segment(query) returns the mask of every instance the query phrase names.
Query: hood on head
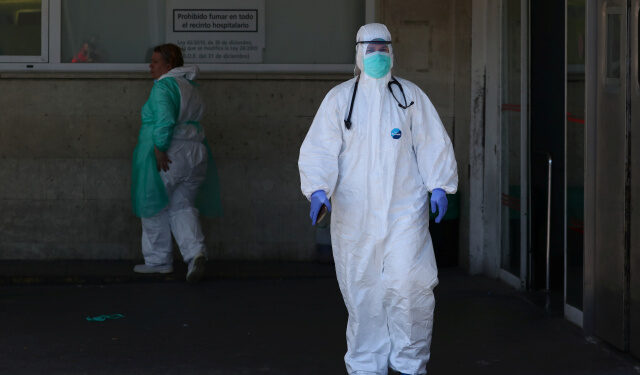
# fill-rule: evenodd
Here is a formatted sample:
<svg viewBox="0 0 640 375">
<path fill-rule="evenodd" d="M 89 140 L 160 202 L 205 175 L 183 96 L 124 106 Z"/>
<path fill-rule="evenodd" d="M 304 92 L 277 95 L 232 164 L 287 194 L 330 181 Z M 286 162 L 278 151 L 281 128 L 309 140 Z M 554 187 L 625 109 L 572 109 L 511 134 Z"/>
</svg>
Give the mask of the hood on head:
<svg viewBox="0 0 640 375">
<path fill-rule="evenodd" d="M 199 74 L 199 70 L 198 66 L 194 65 L 185 66 L 177 67 L 172 69 L 161 77 L 159 79 L 167 77 L 183 77 L 189 80 L 194 80 Z"/>
<path fill-rule="evenodd" d="M 369 41 L 376 39 L 382 39 L 386 41 L 392 41 L 390 32 L 384 24 L 376 23 L 372 23 L 361 26 L 356 35 L 356 42 Z M 366 44 L 356 44 L 356 67 L 354 71 L 356 76 L 360 74 L 360 72 L 364 71 L 363 61 L 366 48 Z M 391 68 L 393 68 L 393 52 L 392 45 L 389 43 L 389 49 L 391 60 Z"/>
</svg>

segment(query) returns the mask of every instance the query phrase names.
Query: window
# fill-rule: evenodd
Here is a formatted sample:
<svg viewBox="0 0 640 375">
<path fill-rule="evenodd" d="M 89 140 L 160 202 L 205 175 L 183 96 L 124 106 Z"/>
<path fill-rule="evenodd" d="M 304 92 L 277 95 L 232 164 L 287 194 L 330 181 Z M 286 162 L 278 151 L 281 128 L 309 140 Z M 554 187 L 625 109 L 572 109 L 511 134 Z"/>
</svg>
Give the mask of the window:
<svg viewBox="0 0 640 375">
<path fill-rule="evenodd" d="M 355 37 L 359 27 L 365 23 L 365 2 L 361 0 L 331 0 L 315 1 L 267 0 L 266 5 L 266 34 L 265 63 L 276 64 L 353 64 L 355 60 Z"/>
<path fill-rule="evenodd" d="M 0 62 L 46 62 L 48 57 L 47 54 L 47 35 L 48 27 L 47 8 L 48 2 L 44 0 L 0 0 Z"/>
<path fill-rule="evenodd" d="M 150 60 L 152 46 L 164 43 L 165 10 L 164 1 L 130 0 L 62 0 L 61 23 L 61 63 L 145 63 Z"/>
<path fill-rule="evenodd" d="M 311 71 L 348 72 L 353 68 L 355 49 L 355 34 L 360 26 L 373 18 L 374 0 L 326 0 L 322 2 L 311 0 L 288 1 L 284 0 L 144 0 L 0 0 L 0 70 L 125 71 L 146 71 L 152 47 L 165 42 L 178 42 L 176 35 L 180 37 L 185 54 L 185 63 L 197 63 L 203 71 Z M 227 15 L 230 8 L 255 9 L 256 19 L 253 25 L 257 31 L 252 33 L 226 32 L 219 30 L 185 30 L 175 26 L 175 10 L 209 11 L 210 17 Z M 240 49 L 255 51 L 255 47 L 245 48 L 236 38 L 255 39 L 256 33 L 260 34 L 259 52 L 246 61 L 218 59 L 216 55 L 191 51 L 220 49 L 217 45 L 240 44 Z M 15 22 L 18 8 L 23 10 L 19 26 Z M 10 26 L 19 32 L 4 32 Z M 38 9 L 41 18 L 36 21 Z M 30 61 L 37 64 L 23 64 Z M 194 22 L 189 25 L 200 26 Z"/>
</svg>

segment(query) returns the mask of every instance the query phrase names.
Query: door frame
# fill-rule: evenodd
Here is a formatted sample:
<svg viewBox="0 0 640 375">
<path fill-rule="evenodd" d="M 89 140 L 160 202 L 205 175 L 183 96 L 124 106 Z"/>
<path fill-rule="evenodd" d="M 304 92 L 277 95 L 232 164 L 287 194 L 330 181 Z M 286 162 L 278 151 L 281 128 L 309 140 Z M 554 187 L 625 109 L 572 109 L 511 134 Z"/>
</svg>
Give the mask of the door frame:
<svg viewBox="0 0 640 375">
<path fill-rule="evenodd" d="M 529 59 L 530 53 L 529 32 L 529 0 L 520 0 L 520 16 L 521 24 L 520 47 L 520 62 L 521 66 L 520 85 L 520 146 L 521 150 L 520 169 L 520 277 L 502 268 L 501 262 L 498 263 L 499 277 L 502 281 L 517 289 L 526 289 L 529 284 L 529 236 L 530 231 L 529 212 L 530 203 L 529 190 L 530 171 L 529 142 L 530 138 L 529 115 Z M 502 22 L 500 24 L 498 33 L 500 42 L 498 53 L 500 87 L 497 91 L 500 98 L 498 103 L 502 103 L 501 95 L 502 79 L 501 71 L 502 67 Z M 499 9 L 500 15 L 499 19 L 502 20 L 505 0 L 501 0 Z M 501 141 L 497 142 L 500 155 L 500 164 L 504 153 L 501 147 Z M 502 168 L 498 165 L 498 180 L 502 181 Z M 501 242 L 499 242 L 498 259 L 502 258 L 502 251 Z M 501 218 L 502 213 L 500 208 L 497 215 Z M 500 226 L 498 236 L 501 236 L 502 229 Z M 501 227 L 502 219 L 497 221 Z"/>
<path fill-rule="evenodd" d="M 596 134 L 597 112 L 598 46 L 598 5 L 596 0 L 587 0 L 586 8 L 585 67 L 585 79 L 586 83 L 585 96 L 585 164 L 584 243 L 583 312 L 583 328 L 586 335 L 593 335 L 595 331 L 595 242 L 596 222 L 595 218 L 596 180 L 596 153 L 597 139 Z"/>
</svg>

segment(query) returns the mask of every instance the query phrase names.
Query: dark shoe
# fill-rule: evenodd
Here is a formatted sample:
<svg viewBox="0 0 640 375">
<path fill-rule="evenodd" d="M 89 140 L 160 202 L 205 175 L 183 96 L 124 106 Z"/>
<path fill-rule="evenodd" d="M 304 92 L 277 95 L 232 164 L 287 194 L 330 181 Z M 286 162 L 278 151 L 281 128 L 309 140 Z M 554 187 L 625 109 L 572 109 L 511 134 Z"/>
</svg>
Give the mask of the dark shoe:
<svg viewBox="0 0 640 375">
<path fill-rule="evenodd" d="M 137 273 L 149 274 L 152 273 L 168 274 L 173 272 L 173 268 L 172 265 L 163 265 L 155 266 L 144 264 L 139 264 L 134 267 L 133 271 Z"/>
<path fill-rule="evenodd" d="M 188 271 L 185 279 L 189 282 L 195 282 L 201 280 L 204 275 L 206 259 L 203 253 L 199 254 L 190 261 L 188 265 Z"/>
</svg>

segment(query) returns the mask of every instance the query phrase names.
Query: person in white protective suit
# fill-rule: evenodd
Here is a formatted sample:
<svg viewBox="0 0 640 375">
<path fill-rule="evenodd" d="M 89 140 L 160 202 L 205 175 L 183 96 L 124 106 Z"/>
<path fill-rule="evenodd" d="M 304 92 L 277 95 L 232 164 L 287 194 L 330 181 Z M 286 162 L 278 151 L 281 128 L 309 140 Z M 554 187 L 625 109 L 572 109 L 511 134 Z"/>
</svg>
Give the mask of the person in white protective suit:
<svg viewBox="0 0 640 375">
<path fill-rule="evenodd" d="M 206 257 L 204 237 L 199 220 L 199 211 L 195 208 L 197 195 L 205 194 L 204 204 L 210 201 L 219 206 L 217 175 L 200 121 L 205 107 L 193 81 L 199 72 L 196 66 L 184 67 L 180 48 L 172 43 L 155 47 L 150 66 L 151 74 L 155 81 L 148 100 L 142 108 L 142 126 L 133 158 L 132 179 L 132 201 L 134 212 L 142 220 L 142 252 L 146 263 L 134 266 L 134 271 L 140 273 L 169 273 L 173 271 L 172 260 L 172 233 L 175 238 L 184 260 L 188 264 L 187 281 L 195 281 L 203 276 Z M 216 212 L 209 211 L 209 216 L 215 216 Z"/>
<path fill-rule="evenodd" d="M 429 191 L 432 212 L 439 211 L 435 222 L 440 222 L 446 211 L 447 203 L 446 193 L 455 193 L 457 189 L 457 167 L 451 142 L 432 103 L 422 90 L 411 82 L 391 76 L 393 58 L 390 33 L 383 24 L 369 24 L 361 27 L 356 38 L 356 77 L 333 88 L 325 97 L 300 148 L 299 165 L 302 192 L 311 202 L 311 217 L 313 224 L 322 205 L 331 210 L 332 243 L 337 277 L 348 313 L 346 366 L 349 374 L 387 374 L 389 367 L 404 374 L 425 374 L 429 355 L 435 303 L 433 289 L 438 282 L 435 258 L 429 230 Z"/>
</svg>

